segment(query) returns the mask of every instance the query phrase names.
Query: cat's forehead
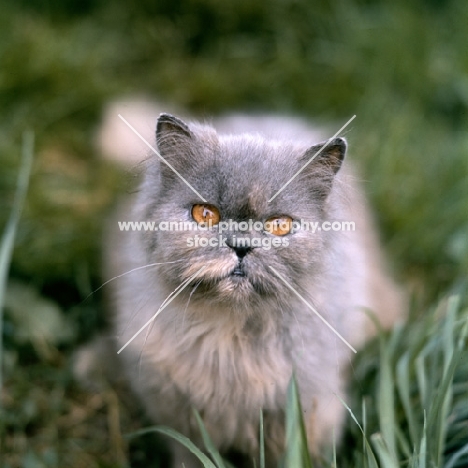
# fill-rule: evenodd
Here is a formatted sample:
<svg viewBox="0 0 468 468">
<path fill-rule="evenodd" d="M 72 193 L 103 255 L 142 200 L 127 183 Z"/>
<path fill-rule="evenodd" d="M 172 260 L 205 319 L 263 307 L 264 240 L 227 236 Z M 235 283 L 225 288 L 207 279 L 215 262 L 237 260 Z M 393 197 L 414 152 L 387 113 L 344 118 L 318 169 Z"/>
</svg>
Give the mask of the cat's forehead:
<svg viewBox="0 0 468 468">
<path fill-rule="evenodd" d="M 271 181 L 276 181 L 281 174 L 288 173 L 296 167 L 299 156 L 301 152 L 290 143 L 264 139 L 259 136 L 246 134 L 248 135 L 231 136 L 219 137 L 219 144 L 218 149 L 215 155 L 215 165 L 230 178 L 236 181 L 237 185 L 242 185 L 242 182 L 251 183 L 260 181 L 264 184 Z"/>
<path fill-rule="evenodd" d="M 298 165 L 298 158 L 303 152 L 290 143 L 267 140 L 255 135 L 238 135 L 236 136 L 220 136 L 216 153 L 212 153 L 211 168 L 213 179 L 216 180 L 220 203 L 226 207 L 245 217 L 256 216 L 267 211 L 271 206 L 268 202 L 275 190 L 283 184 L 296 172 Z"/>
</svg>

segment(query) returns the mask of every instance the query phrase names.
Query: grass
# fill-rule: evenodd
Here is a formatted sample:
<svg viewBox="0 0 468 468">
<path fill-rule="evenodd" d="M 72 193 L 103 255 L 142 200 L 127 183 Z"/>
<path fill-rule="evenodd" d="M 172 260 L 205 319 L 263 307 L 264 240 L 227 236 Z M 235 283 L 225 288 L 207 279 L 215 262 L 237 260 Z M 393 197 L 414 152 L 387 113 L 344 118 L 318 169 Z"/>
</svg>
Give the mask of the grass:
<svg viewBox="0 0 468 468">
<path fill-rule="evenodd" d="M 441 302 L 439 308 L 431 311 L 424 317 L 415 317 L 389 334 L 382 334 L 355 362 L 352 390 L 349 403 L 340 399 L 350 416 L 347 425 L 346 444 L 355 448 L 350 452 L 334 449 L 320 461 L 320 466 L 333 467 L 391 468 L 402 467 L 412 468 L 433 467 L 462 468 L 468 463 L 468 423 L 467 419 L 468 387 L 468 350 L 467 345 L 468 321 L 468 309 L 460 307 L 460 296 L 451 296 Z M 309 455 L 297 385 L 293 378 L 288 389 L 286 423 L 286 449 L 283 462 L 285 467 L 312 468 L 314 464 Z M 211 460 L 187 438 L 167 427 L 150 427 L 130 435 L 136 437 L 153 432 L 161 433 L 176 440 L 195 454 L 206 468 L 226 468 L 226 463 L 214 447 L 199 415 L 195 413 L 198 423 L 203 435 L 205 452 L 211 455 Z M 368 355 L 373 350 L 378 359 L 370 360 Z M 263 453 L 257 462 L 262 467 Z"/>
<path fill-rule="evenodd" d="M 324 466 L 356 467 L 379 466 L 458 467 L 467 466 L 467 351 L 463 336 L 467 316 L 468 228 L 468 107 L 467 4 L 464 0 L 328 1 L 257 1 L 242 0 L 221 6 L 210 0 L 182 0 L 178 2 L 141 2 L 130 9 L 125 2 L 19 2 L 5 1 L 0 19 L 0 103 L 3 109 L 0 118 L 0 225 L 3 232 L 0 272 L 11 271 L 0 299 L 4 306 L 0 349 L 3 374 L 1 420 L 2 466 L 165 467 L 164 448 L 152 449 L 153 434 L 125 439 L 124 435 L 149 425 L 110 389 L 98 395 L 78 387 L 71 375 L 71 353 L 103 325 L 103 302 L 100 293 L 82 301 L 103 282 L 99 265 L 102 220 L 119 194 L 128 189 L 128 175 L 102 160 L 93 142 L 103 103 L 112 98 L 134 93 L 166 99 L 203 117 L 237 109 L 300 114 L 336 128 L 356 113 L 357 117 L 345 135 L 374 209 L 395 274 L 408 289 L 413 300 L 410 322 L 362 350 L 353 364 L 353 380 L 348 401 L 349 417 L 344 443 L 322 459 Z M 22 185 L 17 178 L 24 128 L 35 129 L 35 161 L 21 220 L 14 195 Z M 290 465 L 303 456 L 303 441 L 298 436 L 288 445 Z M 289 403 L 288 423 L 292 433 L 301 433 L 295 403 Z"/>
<path fill-rule="evenodd" d="M 466 338 L 468 327 L 467 310 L 460 308 L 459 296 L 452 296 L 440 303 L 439 308 L 429 312 L 426 317 L 420 317 L 397 329 L 388 337 L 380 341 L 380 362 L 372 365 L 378 365 L 378 370 L 370 371 L 368 362 L 356 362 L 356 374 L 358 385 L 365 385 L 367 389 L 365 395 L 354 394 L 351 400 L 358 404 L 357 396 L 364 397 L 367 437 L 380 463 L 383 467 L 400 466 L 415 467 L 430 466 L 464 466 L 468 460 L 461 455 L 467 448 L 466 432 L 467 428 L 466 420 L 457 430 L 450 432 L 451 422 L 465 418 L 462 408 L 466 403 L 468 384 L 465 379 L 467 351 Z M 365 458 L 357 466 L 372 466 Z M 362 364 L 368 369 L 360 368 Z"/>
<path fill-rule="evenodd" d="M 30 132 L 24 134 L 23 139 L 22 165 L 20 169 L 14 201 L 13 208 L 0 243 L 0 397 L 3 393 L 3 312 L 5 301 L 8 273 L 10 265 L 16 232 L 23 205 L 26 197 L 33 157 L 33 149 L 34 135 Z M 5 429 L 3 417 L 0 421 L 0 448 L 3 446 Z M 0 398 L 0 413 L 3 412 L 2 401 Z"/>
<path fill-rule="evenodd" d="M 18 179 L 13 208 L 0 243 L 0 392 L 3 387 L 3 375 L 1 354 L 2 350 L 3 326 L 3 309 L 5 302 L 5 297 L 6 285 L 12 254 L 16 232 L 21 213 L 27 192 L 33 157 L 33 149 L 34 135 L 30 132 L 24 134 L 23 141 L 22 162 Z"/>
</svg>

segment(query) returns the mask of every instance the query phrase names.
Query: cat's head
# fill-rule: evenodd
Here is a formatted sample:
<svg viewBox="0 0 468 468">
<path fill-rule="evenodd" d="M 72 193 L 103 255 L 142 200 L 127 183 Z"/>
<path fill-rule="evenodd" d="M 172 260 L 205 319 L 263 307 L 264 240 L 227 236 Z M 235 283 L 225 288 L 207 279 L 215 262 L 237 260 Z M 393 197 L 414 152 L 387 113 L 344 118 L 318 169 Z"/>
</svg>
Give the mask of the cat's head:
<svg viewBox="0 0 468 468">
<path fill-rule="evenodd" d="M 151 158 L 142 191 L 141 203 L 144 207 L 143 220 L 163 223 L 159 230 L 143 233 L 149 262 L 173 262 L 160 267 L 160 277 L 173 289 L 198 272 L 187 291 L 191 293 L 191 300 L 230 304 L 239 309 L 252 309 L 267 299 L 279 304 L 287 303 L 292 293 L 277 273 L 299 290 L 304 281 L 320 274 L 323 256 L 328 247 L 327 235 L 319 231 L 313 232 L 300 228 L 300 222 L 321 222 L 327 219 L 328 206 L 334 178 L 340 167 L 346 152 L 346 142 L 339 138 L 325 144 L 308 146 L 292 141 L 271 141 L 254 134 L 232 135 L 218 135 L 212 127 L 198 124 L 188 124 L 168 114 L 162 114 L 158 121 L 156 135 L 157 148 L 160 155 Z M 210 219 L 213 227 L 208 230 L 179 230 L 183 226 L 193 225 Z M 289 180 L 288 185 L 277 194 Z"/>
</svg>

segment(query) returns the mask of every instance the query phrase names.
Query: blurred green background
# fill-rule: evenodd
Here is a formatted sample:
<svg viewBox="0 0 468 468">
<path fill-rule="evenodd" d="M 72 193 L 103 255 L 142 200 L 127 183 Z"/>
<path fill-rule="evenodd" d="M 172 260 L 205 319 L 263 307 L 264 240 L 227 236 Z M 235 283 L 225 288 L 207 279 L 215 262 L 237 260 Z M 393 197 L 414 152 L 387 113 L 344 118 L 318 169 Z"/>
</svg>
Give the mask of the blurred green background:
<svg viewBox="0 0 468 468">
<path fill-rule="evenodd" d="M 132 459 L 132 466 L 160 466 L 158 453 L 146 458 L 138 448 L 129 448 L 120 435 L 136 425 L 118 404 L 112 391 L 98 397 L 87 393 L 72 382 L 70 359 L 73 350 L 103 325 L 101 291 L 87 298 L 103 281 L 100 271 L 101 222 L 118 195 L 126 190 L 130 175 L 102 160 L 94 142 L 104 104 L 112 99 L 137 94 L 165 100 L 204 118 L 233 110 L 296 114 L 338 127 L 356 113 L 357 117 L 346 135 L 370 198 L 395 272 L 421 309 L 453 290 L 464 291 L 468 264 L 468 3 L 464 0 L 328 0 L 240 0 L 233 2 L 210 0 L 142 1 L 131 4 L 125 1 L 79 0 L 20 1 L 3 0 L 0 23 L 0 227 L 4 226 L 11 210 L 20 162 L 22 133 L 27 129 L 35 132 L 35 154 L 30 188 L 17 235 L 5 305 L 2 352 L 4 379 L 0 433 L 4 467 L 123 466 Z"/>
</svg>

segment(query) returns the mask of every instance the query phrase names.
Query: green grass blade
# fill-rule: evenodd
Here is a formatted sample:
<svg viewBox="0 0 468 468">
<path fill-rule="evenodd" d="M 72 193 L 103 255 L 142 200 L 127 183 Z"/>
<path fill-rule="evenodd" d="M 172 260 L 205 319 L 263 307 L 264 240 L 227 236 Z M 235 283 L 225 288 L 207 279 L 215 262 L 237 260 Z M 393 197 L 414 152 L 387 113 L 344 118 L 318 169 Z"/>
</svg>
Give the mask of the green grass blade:
<svg viewBox="0 0 468 468">
<path fill-rule="evenodd" d="M 379 456 L 382 468 L 399 468 L 398 463 L 395 462 L 394 456 L 390 451 L 385 442 L 381 434 L 377 433 L 371 436 L 371 440 L 374 445 L 375 446 Z"/>
<path fill-rule="evenodd" d="M 362 400 L 362 415 L 363 427 L 362 432 L 363 434 L 367 434 L 367 418 L 366 403 L 364 397 Z M 363 437 L 363 441 L 362 454 L 366 453 L 366 442 L 365 437 Z"/>
<path fill-rule="evenodd" d="M 406 438 L 406 436 L 398 425 L 396 425 L 395 428 L 395 434 L 397 442 L 400 448 L 403 455 L 409 459 L 411 456 L 411 449 L 408 441 Z"/>
<path fill-rule="evenodd" d="M 410 399 L 411 392 L 409 371 L 410 363 L 410 356 L 407 351 L 399 360 L 396 367 L 396 383 L 400 399 L 408 422 L 411 439 L 413 441 L 417 440 L 417 434 L 416 421 L 414 417 L 414 409 L 412 406 Z"/>
<path fill-rule="evenodd" d="M 462 447 L 456 452 L 453 454 L 445 465 L 444 468 L 455 468 L 457 465 L 457 463 L 463 456 L 468 455 L 468 443 Z"/>
<path fill-rule="evenodd" d="M 458 296 L 451 296 L 448 300 L 448 309 L 443 336 L 443 355 L 444 361 L 443 366 L 444 378 L 450 367 L 450 364 L 454 357 L 455 339 L 455 321 L 460 302 Z M 442 401 L 442 408 L 440 416 L 440 425 L 438 433 L 438 448 L 437 459 L 438 463 L 442 463 L 443 450 L 445 443 L 447 429 L 447 425 L 446 421 L 449 415 L 452 400 L 453 375 L 450 379 L 450 384 Z M 455 367 L 452 372 L 455 373 Z"/>
<path fill-rule="evenodd" d="M 306 432 L 302 412 L 296 380 L 293 375 L 289 384 L 287 396 L 286 425 L 286 442 L 285 467 L 312 468 L 312 464 L 308 448 Z"/>
<path fill-rule="evenodd" d="M 443 331 L 444 351 L 444 376 L 447 371 L 454 352 L 454 338 L 455 320 L 457 311 L 460 303 L 459 296 L 452 296 L 448 298 L 447 313 L 447 318 L 445 321 L 445 326 Z"/>
<path fill-rule="evenodd" d="M 203 440 L 205 447 L 208 452 L 212 457 L 218 468 L 225 468 L 225 464 L 222 458 L 209 435 L 207 432 L 203 422 L 198 412 L 194 409 L 193 411 L 202 435 Z"/>
<path fill-rule="evenodd" d="M 349 413 L 351 417 L 356 424 L 360 430 L 363 436 L 364 446 L 364 453 L 367 457 L 367 461 L 369 468 L 378 468 L 378 464 L 374 454 L 372 448 L 368 442 L 366 434 L 361 426 L 358 421 L 350 407 L 345 403 L 339 395 L 335 395 L 340 401 Z"/>
<path fill-rule="evenodd" d="M 409 457 L 408 468 L 419 468 L 419 465 L 418 456 L 416 452 L 416 448 L 414 448 L 414 450 L 410 458 Z"/>
<path fill-rule="evenodd" d="M 391 368 L 389 345 L 381 337 L 381 353 L 380 366 L 381 372 L 380 376 L 379 397 L 379 413 L 381 432 L 383 440 L 393 460 L 396 460 L 395 424 L 395 412 L 394 389 L 395 386 Z"/>
<path fill-rule="evenodd" d="M 427 453 L 427 428 L 426 413 L 424 410 L 424 418 L 423 433 L 420 446 L 419 453 L 419 462 L 418 464 L 419 468 L 426 468 L 426 462 L 428 454 Z"/>
<path fill-rule="evenodd" d="M 435 460 L 441 461 L 443 453 L 443 448 L 445 441 L 445 436 L 448 414 L 449 414 L 446 402 L 450 402 L 453 375 L 455 368 L 458 364 L 458 359 L 454 359 L 449 369 L 449 374 L 441 384 L 439 392 L 436 396 L 434 403 L 431 408 L 429 420 L 429 427 L 433 428 L 436 434 L 431 436 L 431 442 L 436 450 L 434 457 Z"/>
<path fill-rule="evenodd" d="M 415 360 L 416 379 L 418 385 L 419 397 L 422 407 L 428 407 L 429 403 L 427 400 L 428 387 L 427 382 L 425 369 L 425 365 L 426 359 L 425 352 L 422 352 Z"/>
<path fill-rule="evenodd" d="M 128 437 L 138 437 L 150 433 L 156 432 L 167 436 L 179 442 L 198 458 L 203 464 L 205 468 L 217 468 L 215 464 L 199 449 L 195 445 L 190 439 L 171 428 L 162 426 L 158 426 L 154 427 L 151 427 L 136 431 L 128 435 Z"/>
<path fill-rule="evenodd" d="M 21 214 L 22 209 L 26 196 L 28 188 L 33 158 L 34 148 L 34 132 L 24 132 L 22 142 L 22 153 L 21 164 L 13 206 L 10 216 L 4 231 L 0 245 L 0 392 L 3 387 L 2 356 L 3 342 L 2 344 L 3 330 L 3 307 L 5 296 L 7 277 L 13 251 L 17 227 Z"/>
<path fill-rule="evenodd" d="M 443 347 L 444 371 L 441 383 L 436 382 L 434 387 L 437 391 L 430 407 L 428 422 L 428 427 L 431 434 L 430 438 L 431 442 L 432 458 L 439 467 L 442 459 L 448 417 L 452 398 L 452 387 L 455 370 L 461 357 L 461 349 L 454 350 L 454 330 L 455 316 L 458 306 L 458 300 L 451 298 L 449 300 L 447 317 L 444 324 L 443 337 Z"/>
</svg>

